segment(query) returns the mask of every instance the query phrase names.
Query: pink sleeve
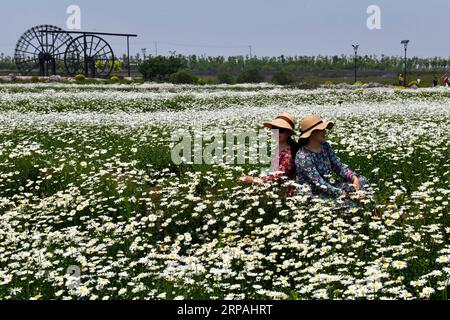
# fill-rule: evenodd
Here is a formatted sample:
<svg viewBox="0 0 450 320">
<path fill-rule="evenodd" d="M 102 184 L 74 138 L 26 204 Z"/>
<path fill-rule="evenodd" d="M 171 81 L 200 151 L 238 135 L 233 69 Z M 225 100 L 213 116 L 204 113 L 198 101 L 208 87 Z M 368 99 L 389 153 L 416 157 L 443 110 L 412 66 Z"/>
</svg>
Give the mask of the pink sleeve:
<svg viewBox="0 0 450 320">
<path fill-rule="evenodd" d="M 284 151 L 280 153 L 279 163 L 276 169 L 277 172 L 273 174 L 261 177 L 262 180 L 265 181 L 276 180 L 280 179 L 283 175 L 285 175 L 291 170 L 293 165 L 292 156 L 291 152 Z"/>
</svg>

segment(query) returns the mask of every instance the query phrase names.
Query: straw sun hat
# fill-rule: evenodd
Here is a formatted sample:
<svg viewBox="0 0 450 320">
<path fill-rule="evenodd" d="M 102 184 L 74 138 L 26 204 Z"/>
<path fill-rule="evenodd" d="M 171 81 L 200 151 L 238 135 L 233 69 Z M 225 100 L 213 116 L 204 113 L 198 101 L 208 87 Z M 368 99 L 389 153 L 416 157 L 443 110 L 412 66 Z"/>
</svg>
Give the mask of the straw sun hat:
<svg viewBox="0 0 450 320">
<path fill-rule="evenodd" d="M 311 115 L 301 120 L 300 124 L 301 130 L 300 134 L 299 139 L 306 138 L 308 138 L 314 130 L 316 130 L 331 129 L 334 125 L 334 123 L 330 121 L 325 121 L 321 119 L 318 115 Z"/>
<path fill-rule="evenodd" d="M 273 127 L 282 128 L 290 130 L 294 135 L 295 133 L 295 125 L 296 121 L 295 117 L 291 114 L 287 113 L 280 113 L 275 119 L 269 122 L 264 122 L 263 125 L 268 128 L 272 129 Z"/>
</svg>

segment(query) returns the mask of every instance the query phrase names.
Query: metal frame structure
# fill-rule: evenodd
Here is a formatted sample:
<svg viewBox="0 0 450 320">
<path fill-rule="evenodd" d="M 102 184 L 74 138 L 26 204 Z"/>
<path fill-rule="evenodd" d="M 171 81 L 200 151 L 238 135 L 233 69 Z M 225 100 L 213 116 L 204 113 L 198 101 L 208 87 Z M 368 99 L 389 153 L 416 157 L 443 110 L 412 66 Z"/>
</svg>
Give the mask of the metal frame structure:
<svg viewBox="0 0 450 320">
<path fill-rule="evenodd" d="M 138 37 L 134 34 L 76 31 L 66 31 L 58 27 L 50 25 L 39 25 L 28 30 L 23 34 L 17 43 L 14 56 L 16 64 L 20 72 L 24 75 L 29 74 L 38 67 L 40 76 L 56 75 L 58 69 L 64 68 L 68 74 L 74 75 L 82 72 L 87 76 L 109 76 L 113 69 L 115 60 L 113 51 L 110 45 L 100 36 L 118 36 L 127 38 L 127 62 L 128 76 L 131 77 L 130 58 L 130 37 Z M 71 35 L 78 35 L 75 39 Z"/>
<path fill-rule="evenodd" d="M 128 76 L 131 76 L 130 62 L 129 43 L 129 38 L 138 36 L 135 34 L 109 33 L 101 32 L 95 32 L 73 31 L 47 31 L 50 33 L 54 33 L 58 34 L 64 32 L 68 34 L 79 34 L 80 36 L 74 39 L 71 44 L 77 40 L 78 42 L 83 38 L 82 45 L 83 49 L 84 71 L 85 75 L 89 77 L 89 67 L 92 62 L 93 57 L 91 51 L 88 55 L 87 51 L 93 48 L 92 47 L 88 48 L 87 40 L 88 36 L 94 37 L 99 40 L 97 44 L 104 42 L 106 46 L 110 47 L 108 43 L 104 39 L 98 36 L 112 36 L 127 37 L 127 62 Z M 112 63 L 114 62 L 114 55 L 111 49 L 110 50 L 113 58 Z M 68 50 L 70 46 L 69 43 Z M 111 68 L 112 71 L 112 65 Z"/>
</svg>

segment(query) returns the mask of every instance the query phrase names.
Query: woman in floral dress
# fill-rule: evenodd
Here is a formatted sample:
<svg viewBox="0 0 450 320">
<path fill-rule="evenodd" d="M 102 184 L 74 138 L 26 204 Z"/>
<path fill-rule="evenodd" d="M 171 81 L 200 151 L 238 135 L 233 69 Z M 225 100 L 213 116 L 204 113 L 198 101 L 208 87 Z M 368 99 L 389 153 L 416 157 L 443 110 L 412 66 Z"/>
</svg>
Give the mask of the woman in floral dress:
<svg viewBox="0 0 450 320">
<path fill-rule="evenodd" d="M 343 164 L 337 156 L 331 146 L 325 139 L 326 129 L 330 129 L 334 126 L 334 122 L 329 122 L 323 121 L 318 115 L 311 115 L 301 121 L 301 133 L 299 141 L 299 149 L 295 157 L 296 173 L 296 182 L 300 184 L 308 184 L 311 188 L 313 195 L 323 198 L 336 198 L 342 196 L 349 197 L 351 192 L 359 190 L 366 190 L 369 185 L 368 180 L 363 176 L 349 169 L 347 165 Z M 340 177 L 335 183 L 331 183 L 330 178 L 333 171 Z"/>
<path fill-rule="evenodd" d="M 296 177 L 294 157 L 298 149 L 298 144 L 291 138 L 295 133 L 295 118 L 293 115 L 286 113 L 281 113 L 273 120 L 269 122 L 265 122 L 264 126 L 274 130 L 278 130 L 278 145 L 276 149 L 275 156 L 272 162 L 272 166 L 274 169 L 274 173 L 272 174 L 260 177 L 244 176 L 240 180 L 247 183 L 259 184 L 270 181 L 279 181 L 286 179 L 294 181 Z M 292 196 L 294 193 L 294 189 L 292 186 L 288 186 L 285 190 L 287 196 Z"/>
</svg>

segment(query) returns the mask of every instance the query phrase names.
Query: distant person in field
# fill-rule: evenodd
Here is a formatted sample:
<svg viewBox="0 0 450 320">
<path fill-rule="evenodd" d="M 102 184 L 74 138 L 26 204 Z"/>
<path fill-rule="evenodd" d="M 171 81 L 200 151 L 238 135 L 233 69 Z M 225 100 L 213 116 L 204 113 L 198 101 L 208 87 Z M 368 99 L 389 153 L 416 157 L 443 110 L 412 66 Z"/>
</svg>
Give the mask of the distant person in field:
<svg viewBox="0 0 450 320">
<path fill-rule="evenodd" d="M 292 137 L 295 133 L 295 124 L 296 120 L 294 116 L 288 113 L 280 113 L 276 118 L 269 122 L 263 122 L 264 126 L 273 130 L 278 130 L 279 137 L 278 138 L 278 144 L 272 164 L 276 164 L 273 174 L 260 177 L 244 176 L 240 178 L 242 182 L 252 184 L 260 184 L 269 181 L 275 181 L 284 178 L 291 180 L 295 180 L 296 175 L 295 172 L 295 165 L 294 158 L 298 148 L 296 141 Z M 287 189 L 287 195 L 292 195 L 294 190 L 290 185 Z"/>
<path fill-rule="evenodd" d="M 349 169 L 347 165 L 343 164 L 330 145 L 326 140 L 326 130 L 330 129 L 334 126 L 334 122 L 325 121 L 316 115 L 311 115 L 301 120 L 301 134 L 298 143 L 299 149 L 295 157 L 296 173 L 296 182 L 300 184 L 308 184 L 311 188 L 313 195 L 321 197 L 334 198 L 341 196 L 349 197 L 352 192 L 359 190 L 366 190 L 369 185 L 368 180 L 363 176 Z M 340 177 L 334 184 L 330 182 L 330 176 L 333 171 Z"/>
<path fill-rule="evenodd" d="M 404 79 L 403 74 L 400 73 L 398 77 L 399 84 L 400 86 L 404 86 Z"/>
<path fill-rule="evenodd" d="M 434 77 L 432 83 L 432 87 L 437 87 L 438 85 L 438 81 L 437 77 Z"/>
<path fill-rule="evenodd" d="M 449 85 L 449 78 L 446 74 L 445 76 L 444 74 L 443 79 L 444 86 L 448 87 Z"/>
<path fill-rule="evenodd" d="M 398 85 L 400 86 L 404 86 L 405 84 L 405 77 L 402 76 L 404 75 L 400 73 L 398 76 Z"/>
</svg>

